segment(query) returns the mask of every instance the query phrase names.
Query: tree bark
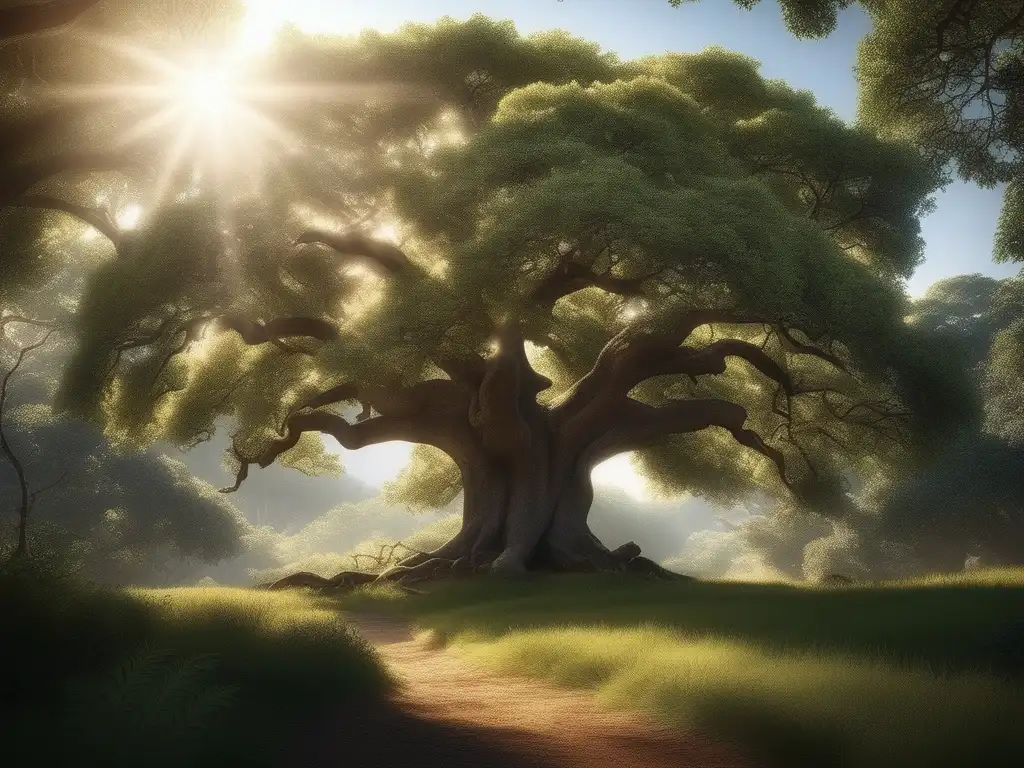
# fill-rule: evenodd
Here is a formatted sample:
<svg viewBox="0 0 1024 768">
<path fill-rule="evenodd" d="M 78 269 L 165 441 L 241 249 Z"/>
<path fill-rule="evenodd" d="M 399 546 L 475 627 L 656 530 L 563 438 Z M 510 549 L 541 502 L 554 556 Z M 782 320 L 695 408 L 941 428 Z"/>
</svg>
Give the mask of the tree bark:
<svg viewBox="0 0 1024 768">
<path fill-rule="evenodd" d="M 505 389 L 503 402 L 490 402 L 491 414 L 475 418 L 478 428 L 472 428 L 466 416 L 460 425 L 450 411 L 442 433 L 439 425 L 428 435 L 421 417 L 419 441 L 435 445 L 451 455 L 460 471 L 464 494 L 462 524 L 459 533 L 435 551 L 413 554 L 378 575 L 344 572 L 328 579 L 308 574 L 295 574 L 269 586 L 273 588 L 297 587 L 348 588 L 373 580 L 409 583 L 461 572 L 485 572 L 504 577 L 521 577 L 535 571 L 633 571 L 661 578 L 683 578 L 640 556 L 640 548 L 631 542 L 611 551 L 588 529 L 587 520 L 593 498 L 591 471 L 596 463 L 615 453 L 614 442 L 596 441 L 581 453 L 572 453 L 571 444 L 562 438 L 558 422 L 530 396 L 519 399 L 527 414 L 512 407 L 513 391 Z M 322 413 L 296 415 L 290 422 L 291 429 L 279 446 L 282 450 L 295 443 L 301 430 L 312 429 L 334 434 L 345 446 L 355 448 L 376 440 L 354 440 L 347 431 L 374 427 L 390 440 L 399 437 L 388 425 L 400 430 L 415 413 L 408 408 L 397 411 L 406 421 L 390 420 L 384 414 L 354 425 L 342 425 L 340 417 Z M 353 398 L 357 389 L 344 384 L 313 400 L 330 403 L 332 397 Z M 257 461 L 265 466 L 278 452 L 276 447 Z"/>
<path fill-rule="evenodd" d="M 682 345 L 697 326 L 711 322 L 759 322 L 763 319 L 716 312 L 688 314 L 671 335 L 618 334 L 605 346 L 590 372 L 553 406 L 540 405 L 536 396 L 552 383 L 529 365 L 522 330 L 512 322 L 498 326 L 496 352 L 486 359 L 478 356 L 436 361 L 449 377 L 407 386 L 361 388 L 343 383 L 309 401 L 307 408 L 345 400 L 361 402 L 381 415 L 350 424 L 332 413 L 301 411 L 289 419 L 280 442 L 252 462 L 265 466 L 296 442 L 301 431 L 316 430 L 334 435 L 344 447 L 354 449 L 383 440 L 406 440 L 434 445 L 452 456 L 460 471 L 465 497 L 460 533 L 433 552 L 412 555 L 372 579 L 407 583 L 458 572 L 483 571 L 514 578 L 535 571 L 630 571 L 657 578 L 682 579 L 641 555 L 639 547 L 631 541 L 611 551 L 588 528 L 587 519 L 593 499 L 591 472 L 595 465 L 615 455 L 640 448 L 661 437 L 716 427 L 730 432 L 740 449 L 754 450 L 774 463 L 784 484 L 788 485 L 784 454 L 746 426 L 747 410 L 737 403 L 715 399 L 677 401 L 658 407 L 629 398 L 630 389 L 647 378 L 669 374 L 699 376 L 724 374 L 728 358 L 737 358 L 777 384 L 787 396 L 797 395 L 787 368 L 760 348 L 740 340 L 720 340 L 700 349 Z M 829 356 L 783 330 L 787 353 Z M 357 578 L 347 572 L 318 582 L 324 588 L 370 581 L 370 573 Z M 310 587 L 310 573 L 293 579 Z"/>
</svg>

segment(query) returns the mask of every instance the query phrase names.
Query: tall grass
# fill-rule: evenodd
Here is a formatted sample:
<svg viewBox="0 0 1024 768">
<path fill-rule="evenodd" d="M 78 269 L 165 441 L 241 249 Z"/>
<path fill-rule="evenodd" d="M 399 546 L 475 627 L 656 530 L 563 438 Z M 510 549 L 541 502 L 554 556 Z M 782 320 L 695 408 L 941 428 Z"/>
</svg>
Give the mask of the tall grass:
<svg viewBox="0 0 1024 768">
<path fill-rule="evenodd" d="M 5 754 L 26 765 L 182 766 L 274 765 L 300 728 L 307 727 L 331 710 L 381 693 L 393 684 L 373 650 L 349 630 L 332 607 L 305 595 L 222 588 L 147 590 L 105 590 L 65 580 L 0 572 L 0 644 L 6 651 L 0 707 L 3 712 Z"/>
<path fill-rule="evenodd" d="M 502 673 L 528 675 L 594 691 L 611 706 L 644 710 L 677 727 L 703 730 L 747 747 L 752 755 L 773 765 L 860 768 L 883 766 L 1006 766 L 1024 764 L 1024 689 L 992 674 L 984 642 L 1010 621 L 1024 617 L 1024 570 L 1003 570 L 835 588 L 726 582 L 654 583 L 614 576 L 569 576 L 523 583 L 458 583 L 435 587 L 428 595 L 410 596 L 399 591 L 364 588 L 342 602 L 347 608 L 398 611 Z"/>
</svg>

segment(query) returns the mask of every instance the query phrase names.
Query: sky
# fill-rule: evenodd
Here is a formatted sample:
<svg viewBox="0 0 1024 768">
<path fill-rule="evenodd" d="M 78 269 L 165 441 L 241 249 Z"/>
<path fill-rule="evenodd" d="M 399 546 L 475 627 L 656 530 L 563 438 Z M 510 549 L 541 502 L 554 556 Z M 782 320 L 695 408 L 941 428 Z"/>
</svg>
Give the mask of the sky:
<svg viewBox="0 0 1024 768">
<path fill-rule="evenodd" d="M 711 45 L 719 45 L 760 60 L 762 76 L 782 79 L 795 88 L 811 90 L 819 102 L 847 121 L 855 118 L 857 89 L 854 71 L 858 41 L 870 30 L 870 20 L 857 6 L 842 12 L 836 32 L 824 40 L 798 41 L 784 26 L 776 0 L 764 0 L 751 11 L 742 10 L 729 0 L 704 0 L 673 8 L 664 0 L 408 0 L 373 3 L 368 0 L 249 0 L 243 44 L 255 50 L 268 43 L 277 27 L 287 21 L 308 32 L 355 34 L 366 27 L 391 32 L 408 22 L 431 23 L 446 15 L 463 20 L 477 12 L 496 19 L 511 19 L 523 35 L 556 27 L 592 41 L 626 59 L 667 52 L 695 52 Z M 991 250 L 1002 198 L 1002 187 L 986 190 L 957 181 L 936 196 L 936 211 L 922 220 L 922 234 L 926 242 L 925 261 L 907 285 L 911 295 L 920 296 L 934 281 L 957 274 L 979 272 L 999 278 L 1017 273 L 1018 267 L 992 263 Z M 409 445 L 392 443 L 344 453 L 345 469 L 374 486 L 393 478 L 407 461 Z M 628 456 L 618 456 L 595 469 L 595 483 L 617 485 L 639 499 L 646 497 L 644 481 L 632 471 Z"/>
</svg>

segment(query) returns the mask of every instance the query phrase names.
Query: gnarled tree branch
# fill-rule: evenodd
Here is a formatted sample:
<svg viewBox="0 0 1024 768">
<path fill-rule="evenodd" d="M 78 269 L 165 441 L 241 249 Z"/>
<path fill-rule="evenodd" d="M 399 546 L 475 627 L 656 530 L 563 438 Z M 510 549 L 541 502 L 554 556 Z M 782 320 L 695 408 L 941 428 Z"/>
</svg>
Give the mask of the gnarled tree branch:
<svg viewBox="0 0 1024 768">
<path fill-rule="evenodd" d="M 360 232 L 335 233 L 322 230 L 309 230 L 299 235 L 294 242 L 295 245 L 306 244 L 325 244 L 343 256 L 357 256 L 370 259 L 389 273 L 394 273 L 411 265 L 410 260 L 400 248 L 388 242 L 374 239 Z"/>
<path fill-rule="evenodd" d="M 432 379 L 407 386 L 375 386 L 361 387 L 348 383 L 340 384 L 304 402 L 285 420 L 280 439 L 276 440 L 258 457 L 247 458 L 237 448 L 233 451 L 240 464 L 235 484 L 221 492 L 229 493 L 237 490 L 248 475 L 248 466 L 253 463 L 266 467 L 295 445 L 303 432 L 315 431 L 335 437 L 342 446 L 349 450 L 356 450 L 367 445 L 396 440 L 428 444 L 454 455 L 473 441 L 471 428 L 468 423 L 469 395 L 465 388 L 450 380 Z M 367 416 L 371 405 L 379 415 L 370 417 L 360 415 L 354 425 L 337 414 L 309 409 L 349 400 L 356 400 L 362 403 Z"/>
<path fill-rule="evenodd" d="M 236 450 L 235 454 L 241 463 L 233 486 L 221 490 L 224 494 L 236 491 L 248 475 L 249 464 L 256 463 L 262 468 L 270 466 L 280 455 L 294 447 L 303 433 L 312 431 L 332 436 L 347 450 L 357 450 L 367 445 L 396 440 L 410 441 L 416 432 L 415 426 L 406 419 L 386 417 L 373 418 L 357 424 L 351 424 L 336 414 L 319 411 L 294 413 L 286 421 L 284 435 L 269 446 L 258 456 L 251 459 L 245 457 Z"/>
<path fill-rule="evenodd" d="M 304 432 L 317 432 L 334 437 L 346 450 L 357 450 L 365 446 L 394 441 L 425 443 L 446 450 L 452 450 L 450 436 L 445 433 L 451 426 L 435 419 L 423 418 L 417 413 L 399 416 L 381 415 L 352 424 L 339 415 L 323 411 L 294 412 L 286 421 L 283 436 L 275 441 L 257 457 L 247 458 L 235 449 L 235 456 L 240 460 L 240 466 L 233 486 L 221 490 L 224 494 L 236 491 L 247 477 L 249 465 L 254 463 L 263 468 L 270 466 L 281 454 L 294 447 Z"/>
<path fill-rule="evenodd" d="M 630 398 L 624 398 L 616 407 L 616 425 L 596 440 L 591 448 L 596 463 L 620 453 L 645 447 L 654 439 L 668 435 L 700 431 L 713 426 L 721 427 L 728 430 L 738 442 L 769 458 L 775 465 L 784 484 L 789 488 L 784 455 L 769 444 L 756 432 L 745 428 L 747 410 L 739 405 L 722 399 L 709 399 L 682 401 L 659 407 L 647 405 Z"/>
<path fill-rule="evenodd" d="M 73 21 L 99 2 L 99 0 L 36 0 L 32 2 L 24 2 L 0 9 L 0 40 L 40 33 L 60 27 Z"/>
<path fill-rule="evenodd" d="M 237 332 L 247 345 L 257 345 L 265 343 L 279 341 L 284 337 L 302 336 L 324 341 L 333 341 L 339 339 L 339 332 L 335 325 L 321 319 L 306 317 L 293 317 L 276 319 L 264 322 L 254 321 L 239 317 L 226 315 L 217 318 L 217 323 L 223 327 Z"/>
<path fill-rule="evenodd" d="M 590 371 L 582 377 L 557 402 L 556 411 L 564 417 L 577 412 L 605 393 L 614 396 L 626 394 L 632 385 L 623 390 L 624 377 L 629 379 L 637 366 L 648 368 L 675 356 L 680 345 L 700 326 L 713 323 L 744 324 L 766 324 L 771 322 L 759 315 L 731 310 L 710 309 L 689 312 L 680 317 L 672 331 L 655 334 L 644 334 L 642 322 L 628 326 L 611 338 L 599 354 Z"/>
<path fill-rule="evenodd" d="M 121 246 L 122 232 L 107 208 L 93 208 L 70 202 L 48 195 L 22 195 L 8 204 L 13 207 L 22 207 L 43 209 L 59 211 L 67 213 L 92 227 L 108 238 L 117 249 Z"/>
<path fill-rule="evenodd" d="M 51 329 L 56 329 L 60 328 L 60 324 L 53 321 L 45 321 L 14 314 L 0 315 L 0 338 L 3 337 L 5 327 L 9 324 L 14 323 L 21 323 L 37 327 Z"/>
<path fill-rule="evenodd" d="M 643 296 L 642 285 L 651 275 L 635 278 L 620 278 L 607 274 L 597 274 L 587 266 L 567 259 L 561 262 L 554 271 L 543 280 L 533 293 L 533 301 L 542 308 L 550 308 L 560 299 L 577 291 L 590 287 L 597 287 L 607 292 L 629 297 Z"/>
<path fill-rule="evenodd" d="M 315 409 L 324 406 L 357 399 L 359 390 L 357 386 L 351 382 L 345 382 L 314 396 L 300 405 L 299 410 L 306 409 Z"/>
<path fill-rule="evenodd" d="M 724 356 L 741 355 L 771 378 L 791 388 L 792 384 L 780 366 L 758 347 L 739 340 L 718 341 L 700 353 L 679 346 L 699 327 L 708 324 L 752 324 L 769 325 L 779 332 L 783 347 L 791 354 L 806 354 L 828 360 L 845 372 L 843 362 L 829 353 L 795 340 L 785 323 L 770 320 L 756 314 L 736 311 L 711 309 L 694 311 L 684 314 L 671 331 L 644 335 L 637 326 L 629 326 L 611 338 L 599 354 L 593 366 L 560 400 L 555 408 L 559 418 L 565 420 L 594 407 L 596 403 L 625 396 L 639 382 L 660 375 L 681 373 L 693 376 L 722 373 L 725 369 Z"/>
<path fill-rule="evenodd" d="M 137 166 L 138 162 L 121 152 L 115 151 L 68 151 L 0 170 L 0 207 L 6 207 L 37 184 L 61 173 L 76 172 L 122 170 Z"/>
<path fill-rule="evenodd" d="M 794 385 L 790 374 L 759 346 L 738 339 L 722 339 L 698 350 L 694 350 L 683 347 L 679 348 L 675 360 L 666 362 L 665 368 L 672 368 L 665 373 L 680 373 L 692 376 L 717 375 L 726 372 L 726 357 L 738 357 L 746 361 L 765 376 L 777 382 L 787 394 L 792 395 L 794 391 Z M 656 375 L 662 375 L 660 369 Z"/>
</svg>

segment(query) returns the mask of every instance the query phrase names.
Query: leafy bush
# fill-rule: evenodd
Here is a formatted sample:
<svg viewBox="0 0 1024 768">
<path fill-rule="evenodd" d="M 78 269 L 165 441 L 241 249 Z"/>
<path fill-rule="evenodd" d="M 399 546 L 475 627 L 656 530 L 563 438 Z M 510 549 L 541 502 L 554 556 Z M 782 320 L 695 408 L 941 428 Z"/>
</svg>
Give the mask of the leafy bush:
<svg viewBox="0 0 1024 768">
<path fill-rule="evenodd" d="M 0 568 L 0 644 L 10 655 L 0 699 L 5 748 L 25 765 L 214 766 L 243 762 L 250 766 L 273 765 L 301 727 L 307 726 L 332 708 L 379 695 L 393 683 L 372 650 L 349 631 L 335 609 L 309 596 L 212 587 L 158 590 L 120 590 L 101 588 L 41 571 L 30 564 Z"/>
</svg>

